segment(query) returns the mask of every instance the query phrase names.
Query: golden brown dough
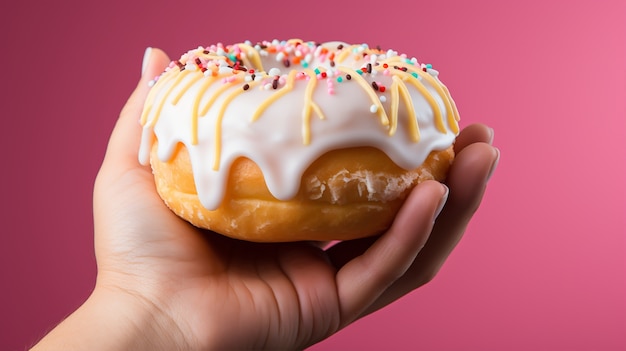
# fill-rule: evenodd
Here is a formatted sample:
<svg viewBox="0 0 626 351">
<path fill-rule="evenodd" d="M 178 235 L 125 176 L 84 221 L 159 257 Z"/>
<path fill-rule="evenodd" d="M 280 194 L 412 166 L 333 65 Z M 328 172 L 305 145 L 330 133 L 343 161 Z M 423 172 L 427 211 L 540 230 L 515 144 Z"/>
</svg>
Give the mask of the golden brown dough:
<svg viewBox="0 0 626 351">
<path fill-rule="evenodd" d="M 407 171 L 397 166 L 380 150 L 370 147 L 364 147 L 335 150 L 324 154 L 309 167 L 303 175 L 298 195 L 290 201 L 280 201 L 274 198 L 268 190 L 262 173 L 255 163 L 245 158 L 238 158 L 230 170 L 226 194 L 219 209 L 211 211 L 203 207 L 196 192 L 187 149 L 179 143 L 175 155 L 167 162 L 161 162 L 156 155 L 157 145 L 156 141 L 152 149 L 151 162 L 155 176 L 157 191 L 171 210 L 195 226 L 212 230 L 233 238 L 262 242 L 277 242 L 307 240 L 346 240 L 378 234 L 388 228 L 410 190 L 421 181 L 432 179 L 443 181 L 454 157 L 452 146 L 443 151 L 433 151 L 418 169 Z"/>
</svg>

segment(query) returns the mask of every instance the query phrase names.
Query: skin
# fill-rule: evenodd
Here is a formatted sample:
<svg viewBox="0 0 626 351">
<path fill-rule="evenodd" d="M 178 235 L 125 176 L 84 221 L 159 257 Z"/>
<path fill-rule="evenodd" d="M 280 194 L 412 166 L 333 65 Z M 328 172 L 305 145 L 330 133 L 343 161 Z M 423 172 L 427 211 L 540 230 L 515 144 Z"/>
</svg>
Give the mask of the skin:
<svg viewBox="0 0 626 351">
<path fill-rule="evenodd" d="M 481 201 L 489 178 L 497 165 L 499 151 L 491 146 L 494 131 L 483 125 L 471 125 L 462 130 L 455 144 L 456 157 L 445 185 L 432 181 L 423 182 L 413 190 L 387 232 L 375 237 L 339 243 L 326 249 L 315 243 L 256 244 L 234 240 L 192 227 L 169 211 L 157 194 L 150 169 L 137 164 L 137 153 L 141 131 L 138 122 L 151 78 L 157 76 L 171 60 L 161 51 L 154 48 L 149 55 L 143 76 L 122 111 L 111 137 L 94 189 L 95 248 L 98 271 L 97 281 L 93 292 L 86 302 L 41 340 L 32 350 L 80 349 L 112 350 L 302 349 L 328 337 L 353 322 L 387 305 L 431 280 L 459 241 Z"/>
</svg>

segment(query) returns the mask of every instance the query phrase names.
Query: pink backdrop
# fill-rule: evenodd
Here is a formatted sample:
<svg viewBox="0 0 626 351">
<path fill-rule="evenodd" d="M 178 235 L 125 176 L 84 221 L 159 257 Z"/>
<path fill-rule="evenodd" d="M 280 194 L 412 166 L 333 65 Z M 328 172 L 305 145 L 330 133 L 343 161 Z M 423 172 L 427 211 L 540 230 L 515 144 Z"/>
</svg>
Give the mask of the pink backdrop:
<svg viewBox="0 0 626 351">
<path fill-rule="evenodd" d="M 92 244 L 91 189 L 111 130 L 120 109 L 139 76 L 144 47 L 158 46 L 175 56 L 190 48 L 211 43 L 296 37 L 315 41 L 337 40 L 364 42 L 413 54 L 421 61 L 433 63 L 454 95 L 464 124 L 481 121 L 494 126 L 502 158 L 486 197 L 464 240 L 433 282 L 382 311 L 360 321 L 311 349 L 546 350 L 626 350 L 626 2 L 620 1 L 384 1 L 345 5 L 325 0 L 311 2 L 275 1 L 253 7 L 247 2 L 122 1 L 61 1 L 3 1 L 0 7 L 2 106 L 0 193 L 2 197 L 0 260 L 0 349 L 21 349 L 34 342 L 87 297 L 96 277 Z"/>
</svg>

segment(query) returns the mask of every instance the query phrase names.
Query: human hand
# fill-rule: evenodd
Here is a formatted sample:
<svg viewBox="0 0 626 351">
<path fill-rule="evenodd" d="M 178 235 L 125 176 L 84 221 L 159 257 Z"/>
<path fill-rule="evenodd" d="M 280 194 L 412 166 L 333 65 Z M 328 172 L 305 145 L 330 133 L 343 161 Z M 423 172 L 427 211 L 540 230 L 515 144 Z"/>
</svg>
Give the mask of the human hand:
<svg viewBox="0 0 626 351">
<path fill-rule="evenodd" d="M 66 321 L 65 329 L 95 314 L 99 318 L 93 332 L 107 330 L 105 337 L 90 336 L 89 332 L 79 333 L 86 342 L 100 340 L 97 346 L 103 349 L 133 346 L 138 349 L 236 349 L 249 348 L 282 349 L 304 348 L 326 338 L 352 322 L 388 304 L 432 279 L 460 238 L 481 201 L 489 175 L 495 167 L 499 154 L 490 144 L 493 132 L 485 126 L 474 125 L 462 130 L 455 145 L 457 156 L 452 166 L 446 187 L 435 181 L 424 182 L 413 190 L 389 230 L 378 237 L 342 242 L 324 250 L 314 243 L 305 242 L 266 244 L 243 242 L 195 228 L 172 213 L 156 193 L 151 169 L 138 165 L 137 153 L 141 131 L 138 121 L 148 89 L 148 81 L 160 73 L 170 61 L 161 50 L 152 49 L 142 79 L 123 110 L 111 138 L 94 190 L 95 249 L 98 267 L 98 276 L 94 292 L 87 302 Z M 52 339 L 63 336 L 63 324 L 50 334 Z M 438 211 L 447 202 L 438 218 Z"/>
</svg>

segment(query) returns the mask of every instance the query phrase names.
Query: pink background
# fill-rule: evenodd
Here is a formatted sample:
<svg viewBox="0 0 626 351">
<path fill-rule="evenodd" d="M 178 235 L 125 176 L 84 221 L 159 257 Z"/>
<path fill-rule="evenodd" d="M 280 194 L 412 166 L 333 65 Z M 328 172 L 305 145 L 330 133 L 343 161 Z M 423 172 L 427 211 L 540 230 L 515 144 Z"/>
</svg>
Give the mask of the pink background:
<svg viewBox="0 0 626 351">
<path fill-rule="evenodd" d="M 276 1 L 254 7 L 249 2 L 125 1 L 61 1 L 1 1 L 0 12 L 2 107 L 0 193 L 1 197 L 0 292 L 0 348 L 20 350 L 34 342 L 87 297 L 95 280 L 91 208 L 92 185 L 119 110 L 138 79 L 145 46 L 159 46 L 175 57 L 190 48 L 211 43 L 296 37 L 317 41 L 338 40 L 369 43 L 415 55 L 422 62 L 433 63 L 450 89 L 461 112 L 462 123 L 484 122 L 494 127 L 503 158 L 468 233 L 434 281 L 386 309 L 360 321 L 311 349 L 483 350 L 626 350 L 626 3 L 622 1 L 382 1 L 348 5 L 326 0 L 308 2 Z"/>
</svg>

